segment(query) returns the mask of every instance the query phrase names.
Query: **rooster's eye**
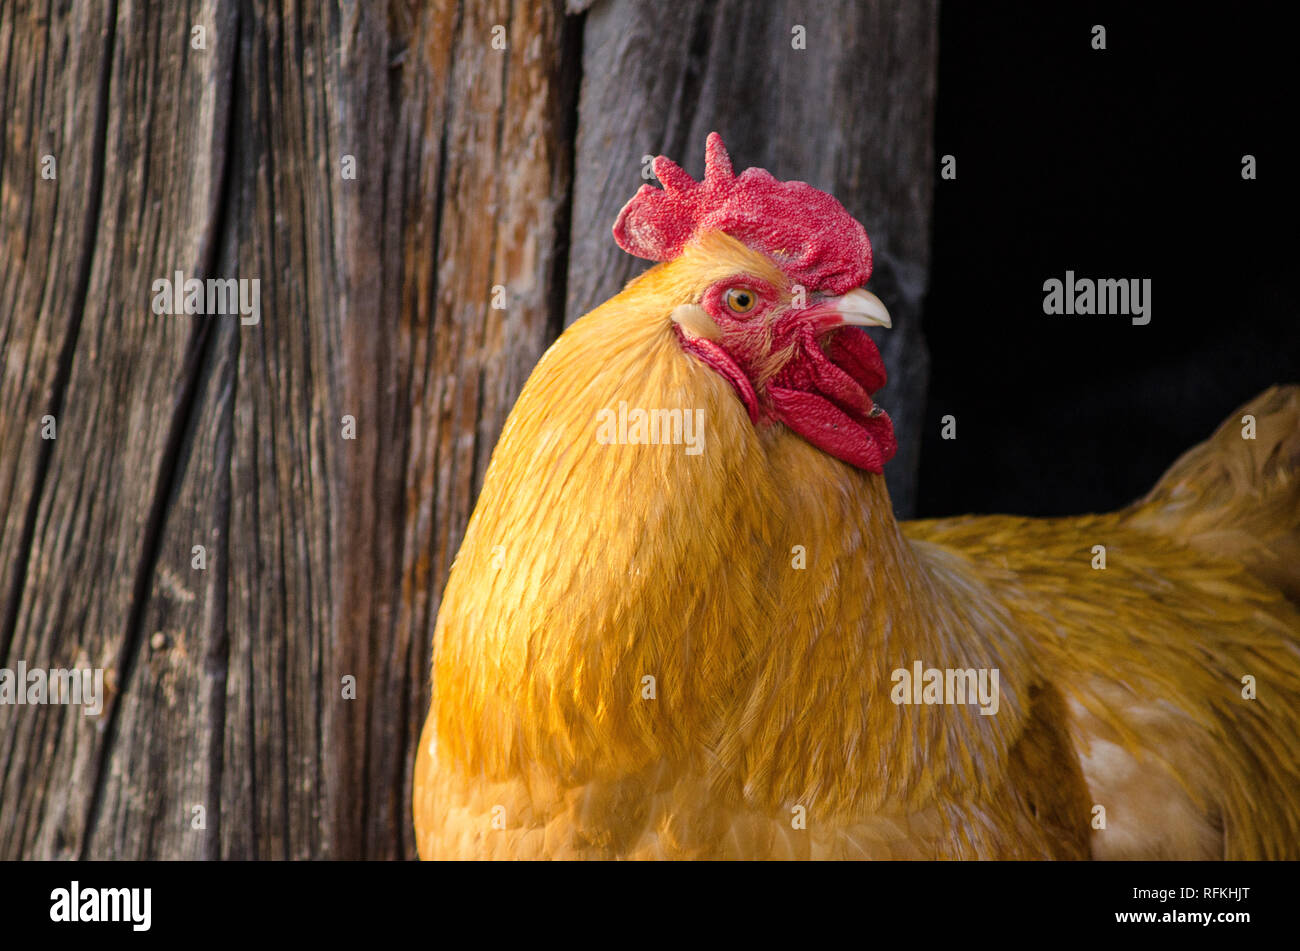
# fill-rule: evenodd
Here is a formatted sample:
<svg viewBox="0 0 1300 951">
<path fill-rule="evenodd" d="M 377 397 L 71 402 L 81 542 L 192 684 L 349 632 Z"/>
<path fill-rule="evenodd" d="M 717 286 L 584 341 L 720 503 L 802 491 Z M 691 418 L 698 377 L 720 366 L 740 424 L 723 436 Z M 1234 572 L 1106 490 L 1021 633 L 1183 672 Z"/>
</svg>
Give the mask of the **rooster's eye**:
<svg viewBox="0 0 1300 951">
<path fill-rule="evenodd" d="M 732 287 L 725 292 L 724 299 L 727 306 L 733 313 L 742 314 L 750 312 L 754 307 L 757 299 L 755 293 L 747 288 L 739 287 Z"/>
</svg>

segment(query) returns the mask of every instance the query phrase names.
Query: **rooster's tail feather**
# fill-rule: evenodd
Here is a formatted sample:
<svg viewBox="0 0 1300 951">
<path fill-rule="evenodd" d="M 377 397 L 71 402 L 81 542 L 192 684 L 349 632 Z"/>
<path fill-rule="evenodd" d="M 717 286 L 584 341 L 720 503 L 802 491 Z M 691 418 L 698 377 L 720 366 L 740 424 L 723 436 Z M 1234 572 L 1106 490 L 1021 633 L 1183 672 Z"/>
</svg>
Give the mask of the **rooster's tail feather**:
<svg viewBox="0 0 1300 951">
<path fill-rule="evenodd" d="M 1199 549 L 1239 561 L 1300 605 L 1300 385 L 1274 386 L 1236 410 L 1209 439 L 1184 453 L 1133 510 L 1134 525 L 1177 538 Z"/>
</svg>

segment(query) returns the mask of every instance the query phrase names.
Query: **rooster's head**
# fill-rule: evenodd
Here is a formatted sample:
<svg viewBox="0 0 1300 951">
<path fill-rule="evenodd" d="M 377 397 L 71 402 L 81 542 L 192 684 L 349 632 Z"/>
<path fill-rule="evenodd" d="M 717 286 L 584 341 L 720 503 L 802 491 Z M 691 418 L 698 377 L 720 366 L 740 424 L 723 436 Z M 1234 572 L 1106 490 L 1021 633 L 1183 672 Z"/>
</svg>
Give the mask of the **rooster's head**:
<svg viewBox="0 0 1300 951">
<path fill-rule="evenodd" d="M 871 247 L 864 228 L 831 196 L 803 182 L 780 182 L 763 169 L 751 168 L 736 176 L 720 136 L 713 132 L 707 141 L 705 177 L 698 183 L 667 157 L 659 156 L 652 167 L 664 189 L 644 185 L 622 210 L 613 231 L 619 246 L 635 256 L 668 263 L 662 284 L 672 289 L 670 315 L 682 345 L 732 384 L 756 425 L 781 422 L 836 458 L 877 473 L 897 449 L 891 420 L 870 398 L 886 381 L 883 362 L 873 341 L 859 327 L 890 326 L 889 314 L 877 297 L 861 288 L 872 272 Z"/>
</svg>

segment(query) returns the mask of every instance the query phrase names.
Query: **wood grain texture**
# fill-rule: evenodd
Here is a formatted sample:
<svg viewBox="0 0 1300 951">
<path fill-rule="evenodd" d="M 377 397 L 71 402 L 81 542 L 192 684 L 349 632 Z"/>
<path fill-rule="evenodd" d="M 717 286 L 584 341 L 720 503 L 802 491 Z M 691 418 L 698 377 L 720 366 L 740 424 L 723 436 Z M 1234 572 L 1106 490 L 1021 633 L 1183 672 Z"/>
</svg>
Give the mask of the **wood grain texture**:
<svg viewBox="0 0 1300 951">
<path fill-rule="evenodd" d="M 260 0 L 206 0 L 182 7 L 150 0 L 46 4 L 0 0 L 0 667 L 102 666 L 111 689 L 102 716 L 66 706 L 0 707 L 0 858 L 395 858 L 415 855 L 409 813 L 411 752 L 427 707 L 430 638 L 441 592 L 501 426 L 527 374 L 564 324 L 640 267 L 609 240 L 613 215 L 640 182 L 640 154 L 666 150 L 697 172 L 713 117 L 739 161 L 830 188 L 866 223 L 878 250 L 877 282 L 897 314 L 918 302 L 927 267 L 935 8 L 832 4 L 808 14 L 809 51 L 788 56 L 788 27 L 743 4 L 690 2 L 672 23 L 654 22 L 639 4 L 550 0 L 285 6 Z M 153 280 L 184 275 L 259 280 L 261 322 L 216 315 L 158 316 L 151 311 Z M 899 335 L 891 361 L 900 394 L 887 402 L 904 437 L 925 376 L 919 337 Z M 737 69 L 735 39 L 766 65 Z M 44 154 L 56 157 L 57 180 L 41 179 Z M 40 438 L 44 415 L 56 417 L 57 439 Z M 206 546 L 206 569 L 192 568 L 193 546 Z M 191 46 L 193 26 L 205 27 L 206 50 Z M 356 677 L 356 700 L 342 698 L 345 676 Z M 355 439 L 343 439 L 343 416 L 355 417 Z M 355 158 L 356 179 L 342 177 L 344 156 Z M 504 26 L 505 50 L 492 47 L 495 26 Z"/>
</svg>

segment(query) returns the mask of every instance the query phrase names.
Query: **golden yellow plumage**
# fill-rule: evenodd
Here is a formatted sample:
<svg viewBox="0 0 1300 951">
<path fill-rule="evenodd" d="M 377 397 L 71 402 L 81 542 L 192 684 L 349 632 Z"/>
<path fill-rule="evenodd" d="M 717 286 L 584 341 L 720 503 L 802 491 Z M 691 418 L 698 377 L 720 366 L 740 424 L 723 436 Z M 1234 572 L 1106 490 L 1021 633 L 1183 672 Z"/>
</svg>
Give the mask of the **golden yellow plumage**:
<svg viewBox="0 0 1300 951">
<path fill-rule="evenodd" d="M 1271 391 L 1258 401 L 1258 442 L 1218 438 L 1204 456 L 1183 461 L 1147 501 L 1120 513 L 1071 519 L 976 517 L 896 524 L 882 477 L 842 463 L 780 424 L 755 426 L 729 382 L 680 347 L 670 315 L 715 282 L 739 273 L 786 285 L 771 259 L 717 233 L 649 272 L 567 330 L 538 364 L 504 428 L 443 598 L 434 641 L 433 701 L 416 756 L 413 810 L 423 858 L 1148 857 L 1297 857 L 1300 828 L 1300 614 L 1280 591 L 1300 577 L 1294 558 L 1300 491 L 1296 483 L 1300 390 Z M 972 706 L 893 704 L 891 672 L 918 662 L 935 667 L 1000 669 L 1000 709 L 988 717 Z M 704 452 L 689 456 L 677 445 L 604 445 L 596 439 L 597 412 L 619 405 L 704 410 Z M 1270 532 L 1255 544 L 1232 527 L 1262 518 Z M 1106 569 L 1093 568 L 1093 545 L 1106 545 Z M 1257 698 L 1242 698 L 1245 675 L 1257 678 Z"/>
</svg>

